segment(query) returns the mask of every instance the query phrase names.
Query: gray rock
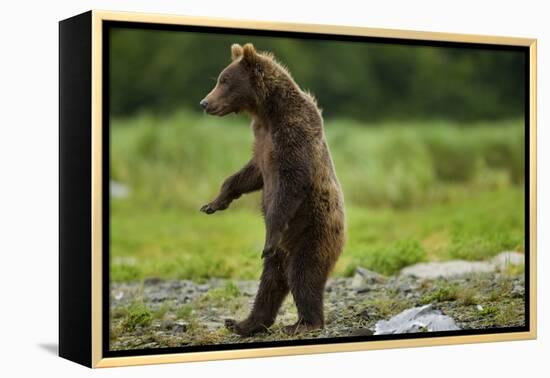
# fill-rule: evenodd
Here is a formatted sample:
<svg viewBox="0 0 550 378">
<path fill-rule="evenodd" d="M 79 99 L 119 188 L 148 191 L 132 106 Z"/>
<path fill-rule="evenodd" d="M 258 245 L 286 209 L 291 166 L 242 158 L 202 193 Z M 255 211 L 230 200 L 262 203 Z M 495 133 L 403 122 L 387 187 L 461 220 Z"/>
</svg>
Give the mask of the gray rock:
<svg viewBox="0 0 550 378">
<path fill-rule="evenodd" d="M 408 333 L 443 331 L 458 330 L 460 329 L 452 318 L 442 314 L 442 312 L 436 309 L 430 304 L 420 307 L 416 307 L 405 310 L 397 315 L 387 320 L 380 320 L 375 325 L 375 335 Z"/>
<path fill-rule="evenodd" d="M 175 280 L 175 281 L 170 282 L 170 288 L 173 289 L 182 289 L 184 287 L 184 283 L 180 281 Z M 189 290 L 194 290 L 192 289 L 191 289 Z"/>
<path fill-rule="evenodd" d="M 397 282 L 396 281 L 395 287 L 397 290 L 405 294 L 410 293 L 418 289 L 418 285 L 415 281 L 411 282 L 410 280 L 402 280 Z"/>
<path fill-rule="evenodd" d="M 367 293 L 372 290 L 370 286 L 366 285 L 363 286 L 358 288 L 357 287 L 356 291 L 358 294 L 362 294 Z"/>
<path fill-rule="evenodd" d="M 514 284 L 511 294 L 516 297 L 523 297 L 525 294 L 525 289 L 523 285 L 518 284 Z"/>
<path fill-rule="evenodd" d="M 188 324 L 180 319 L 173 324 L 173 331 L 176 333 L 186 332 L 188 328 Z"/>
<path fill-rule="evenodd" d="M 358 292 L 366 292 L 370 290 L 370 286 L 376 284 L 381 283 L 385 281 L 385 277 L 375 272 L 362 267 L 358 267 L 354 276 L 352 280 L 351 285 L 352 289 L 354 289 Z"/>
<path fill-rule="evenodd" d="M 208 284 L 201 284 L 197 286 L 197 289 L 201 292 L 206 292 L 210 289 L 210 285 Z"/>
<path fill-rule="evenodd" d="M 147 296 L 149 301 L 154 302 L 165 302 L 170 297 L 169 293 L 165 290 L 158 290 L 160 291 L 148 293 Z"/>
<path fill-rule="evenodd" d="M 169 330 L 173 329 L 176 325 L 174 321 L 169 319 L 165 319 L 160 322 L 160 328 L 163 330 Z"/>
<path fill-rule="evenodd" d="M 408 275 L 423 279 L 449 278 L 460 275 L 475 273 L 484 273 L 493 272 L 495 268 L 494 264 L 490 262 L 454 260 L 453 261 L 439 262 L 419 263 L 405 268 L 401 270 L 401 275 Z"/>
</svg>

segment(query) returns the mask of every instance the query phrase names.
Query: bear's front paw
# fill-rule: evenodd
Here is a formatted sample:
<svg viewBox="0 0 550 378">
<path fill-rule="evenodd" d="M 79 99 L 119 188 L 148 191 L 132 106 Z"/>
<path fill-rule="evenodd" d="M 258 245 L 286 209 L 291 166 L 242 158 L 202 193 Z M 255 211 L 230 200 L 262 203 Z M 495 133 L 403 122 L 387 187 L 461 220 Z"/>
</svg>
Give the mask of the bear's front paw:
<svg viewBox="0 0 550 378">
<path fill-rule="evenodd" d="M 217 207 L 216 209 L 212 204 L 207 204 L 203 206 L 202 206 L 200 210 L 200 211 L 205 213 L 208 214 L 212 214 L 217 211 Z"/>
<path fill-rule="evenodd" d="M 215 200 L 201 207 L 200 211 L 205 213 L 208 214 L 212 214 L 216 212 L 217 211 L 222 211 L 228 208 L 231 202 L 231 200 L 225 199 L 215 199 Z"/>
</svg>

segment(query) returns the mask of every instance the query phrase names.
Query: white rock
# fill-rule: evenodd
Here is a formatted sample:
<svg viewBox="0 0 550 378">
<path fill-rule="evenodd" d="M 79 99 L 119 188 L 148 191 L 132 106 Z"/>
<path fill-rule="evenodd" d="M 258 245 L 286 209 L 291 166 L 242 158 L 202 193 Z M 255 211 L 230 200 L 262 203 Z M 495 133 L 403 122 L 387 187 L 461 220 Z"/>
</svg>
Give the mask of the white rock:
<svg viewBox="0 0 550 378">
<path fill-rule="evenodd" d="M 492 259 L 492 263 L 494 264 L 497 269 L 501 270 L 511 265 L 513 266 L 525 264 L 525 254 L 513 251 L 506 251 L 499 254 Z"/>
<path fill-rule="evenodd" d="M 452 318 L 442 314 L 439 310 L 432 308 L 434 307 L 430 304 L 421 307 L 417 307 L 405 310 L 397 315 L 387 320 L 380 320 L 375 325 L 375 335 L 392 334 L 411 333 L 420 332 L 425 330 L 429 332 L 442 331 L 458 330 L 460 329 Z"/>
<path fill-rule="evenodd" d="M 413 276 L 420 278 L 427 279 L 445 278 L 472 273 L 483 273 L 495 271 L 495 266 L 492 262 L 478 261 L 474 261 L 452 260 L 453 261 L 439 262 L 419 263 L 405 268 L 401 270 L 401 274 Z"/>
</svg>

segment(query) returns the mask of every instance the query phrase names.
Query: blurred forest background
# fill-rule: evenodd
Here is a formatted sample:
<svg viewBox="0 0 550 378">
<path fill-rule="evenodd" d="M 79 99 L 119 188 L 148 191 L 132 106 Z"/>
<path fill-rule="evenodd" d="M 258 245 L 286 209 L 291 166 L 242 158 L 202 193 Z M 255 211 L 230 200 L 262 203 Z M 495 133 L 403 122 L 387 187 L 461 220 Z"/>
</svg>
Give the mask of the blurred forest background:
<svg viewBox="0 0 550 378">
<path fill-rule="evenodd" d="M 252 42 L 258 50 L 269 50 L 286 65 L 299 85 L 315 94 L 325 117 L 325 130 L 346 200 L 349 241 L 334 274 L 350 276 L 359 265 L 390 275 L 418 261 L 455 259 L 484 260 L 504 250 L 524 250 L 524 53 L 514 51 L 331 41 L 131 29 L 113 29 L 110 36 L 111 186 L 111 279 L 116 280 L 137 280 L 151 277 L 201 280 L 209 277 L 258 278 L 264 233 L 258 193 L 242 197 L 227 210 L 207 217 L 198 208 L 213 199 L 224 179 L 249 161 L 253 139 L 248 120 L 243 114 L 217 118 L 202 114 L 197 103 L 214 87 L 218 73 L 230 62 L 230 44 Z"/>
</svg>

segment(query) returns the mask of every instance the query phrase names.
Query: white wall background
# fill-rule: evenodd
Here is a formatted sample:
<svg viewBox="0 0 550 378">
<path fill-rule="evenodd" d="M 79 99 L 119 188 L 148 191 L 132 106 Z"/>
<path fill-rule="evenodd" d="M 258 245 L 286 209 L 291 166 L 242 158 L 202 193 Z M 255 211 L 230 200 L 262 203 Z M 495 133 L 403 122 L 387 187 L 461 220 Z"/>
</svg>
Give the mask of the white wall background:
<svg viewBox="0 0 550 378">
<path fill-rule="evenodd" d="M 78 377 L 82 376 L 183 377 L 309 376 L 372 377 L 386 376 L 455 377 L 540 377 L 549 375 L 550 335 L 547 310 L 550 280 L 547 273 L 550 223 L 549 183 L 550 133 L 547 127 L 550 115 L 550 48 L 550 29 L 545 1 L 493 1 L 467 0 L 445 1 L 403 0 L 355 1 L 349 0 L 302 2 L 295 0 L 252 1 L 236 0 L 169 1 L 119 0 L 54 2 L 53 1 L 2 1 L 0 28 L 0 90 L 2 95 L 0 110 L 0 294 L 0 375 L 7 377 L 40 375 Z M 90 9 L 120 10 L 311 23 L 322 23 L 448 32 L 535 37 L 539 40 L 538 78 L 539 208 L 539 295 L 539 340 L 533 341 L 377 351 L 125 368 L 91 371 L 55 356 L 57 340 L 58 154 L 58 21 Z"/>
</svg>

